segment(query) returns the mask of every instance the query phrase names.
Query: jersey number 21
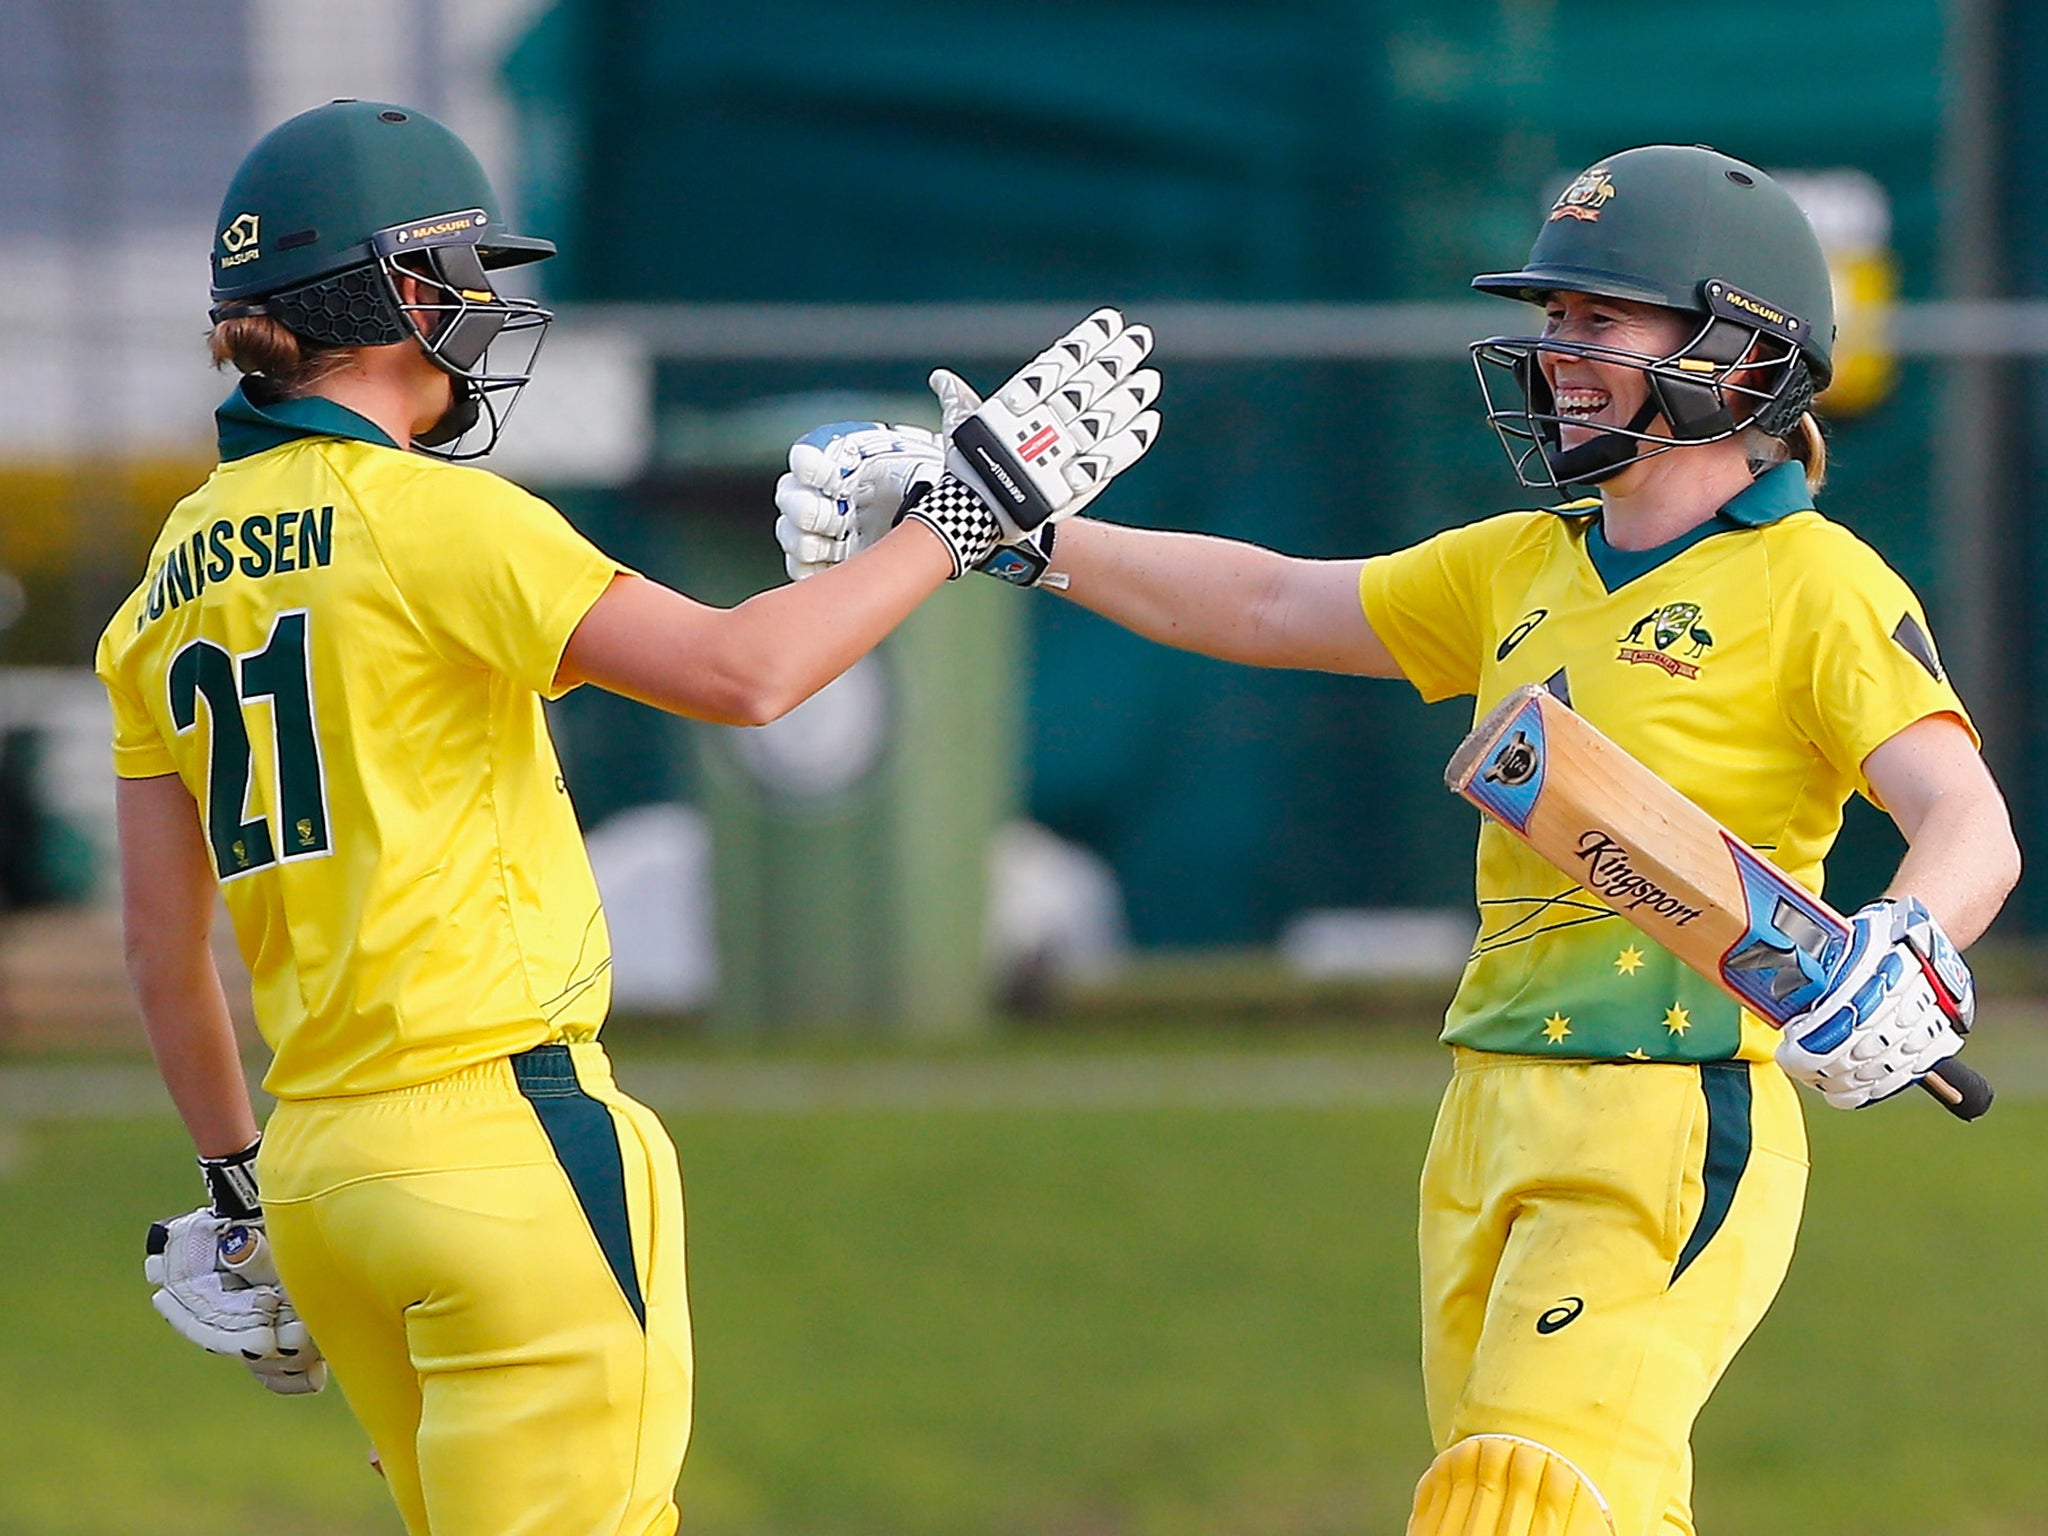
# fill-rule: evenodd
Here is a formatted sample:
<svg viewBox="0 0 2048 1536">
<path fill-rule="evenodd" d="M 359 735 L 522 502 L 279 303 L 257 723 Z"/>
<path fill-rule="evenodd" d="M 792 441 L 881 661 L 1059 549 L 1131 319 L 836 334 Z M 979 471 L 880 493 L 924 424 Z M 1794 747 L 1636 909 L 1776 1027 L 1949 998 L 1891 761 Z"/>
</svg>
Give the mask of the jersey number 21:
<svg viewBox="0 0 2048 1536">
<path fill-rule="evenodd" d="M 211 640 L 194 640 L 175 654 L 167 677 L 173 721 L 180 736 L 196 727 L 198 699 L 204 697 L 212 725 L 204 818 L 218 874 L 223 881 L 278 863 L 278 845 L 266 816 L 245 819 L 253 767 L 251 741 L 243 710 L 264 699 L 270 704 L 284 861 L 326 854 L 330 845 L 324 780 L 313 716 L 308 647 L 308 613 L 300 610 L 279 615 L 263 648 L 238 658 Z"/>
</svg>

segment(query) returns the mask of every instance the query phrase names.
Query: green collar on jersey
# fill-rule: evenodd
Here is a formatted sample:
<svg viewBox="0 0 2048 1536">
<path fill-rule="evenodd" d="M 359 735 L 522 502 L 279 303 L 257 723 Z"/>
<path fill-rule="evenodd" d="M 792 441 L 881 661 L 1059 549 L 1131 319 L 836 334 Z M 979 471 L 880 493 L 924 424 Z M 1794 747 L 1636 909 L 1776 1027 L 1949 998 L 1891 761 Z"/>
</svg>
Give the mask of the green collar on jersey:
<svg viewBox="0 0 2048 1536">
<path fill-rule="evenodd" d="M 1764 527 L 1798 511 L 1813 509 L 1814 499 L 1801 464 L 1790 460 L 1765 472 L 1728 502 L 1713 517 L 1667 543 L 1645 550 L 1617 550 L 1608 543 L 1599 517 L 1589 519 L 1585 533 L 1585 550 L 1604 587 L 1612 593 L 1715 534 Z M 1577 516 L 1597 511 L 1599 504 L 1593 497 L 1552 508 L 1563 516 Z"/>
<path fill-rule="evenodd" d="M 220 459 L 224 463 L 249 457 L 302 438 L 322 436 L 340 437 L 396 449 L 396 443 L 377 425 L 361 415 L 324 397 L 308 396 L 259 405 L 248 396 L 245 385 L 239 385 L 216 411 Z"/>
</svg>

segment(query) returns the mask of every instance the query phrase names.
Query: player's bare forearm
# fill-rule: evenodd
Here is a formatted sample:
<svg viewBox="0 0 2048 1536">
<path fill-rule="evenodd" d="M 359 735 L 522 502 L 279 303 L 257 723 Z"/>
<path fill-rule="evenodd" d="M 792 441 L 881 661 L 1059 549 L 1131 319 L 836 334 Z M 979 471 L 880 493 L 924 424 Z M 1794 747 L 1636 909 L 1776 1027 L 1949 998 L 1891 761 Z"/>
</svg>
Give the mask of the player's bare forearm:
<svg viewBox="0 0 2048 1536">
<path fill-rule="evenodd" d="M 1242 664 L 1388 677 L 1400 676 L 1398 667 L 1365 618 L 1358 599 L 1360 561 L 1308 561 L 1250 544 L 1206 535 L 1139 529 L 1079 517 L 1059 527 L 1053 567 L 1068 577 L 1067 597 L 1116 623 L 1162 643 Z"/>
<path fill-rule="evenodd" d="M 226 1156 L 248 1146 L 258 1131 L 222 984 L 210 950 L 210 934 L 216 887 L 194 803 L 179 778 L 167 777 L 117 782 L 117 812 L 122 864 L 124 940 L 127 967 L 160 1074 L 201 1156 Z"/>
<path fill-rule="evenodd" d="M 161 1077 L 201 1156 L 222 1157 L 245 1148 L 256 1138 L 257 1127 L 225 997 L 217 970 L 209 953 L 187 965 L 146 972 L 130 963 L 145 1026 Z"/>
<path fill-rule="evenodd" d="M 1997 916 L 2020 874 L 2020 857 L 2004 802 L 1994 791 L 1989 795 L 1961 793 L 1939 795 L 1928 807 L 1886 894 L 1918 896 L 1937 917 L 1958 948 L 1974 943 Z"/>
<path fill-rule="evenodd" d="M 868 653 L 953 573 L 952 558 L 937 534 L 920 522 L 907 521 L 861 555 L 812 579 L 760 593 L 731 609 L 709 607 L 644 578 L 619 577 L 580 623 L 565 652 L 558 678 L 565 683 L 588 682 L 669 711 L 722 724 L 755 725 L 774 720 L 810 697 Z"/>
<path fill-rule="evenodd" d="M 1920 897 L 1959 948 L 1975 942 L 1996 916 L 2020 875 L 2020 856 L 2002 794 L 1962 727 L 1948 716 L 1932 716 L 1906 728 L 1869 754 L 1864 772 L 1907 839 L 1909 848 L 1888 888 L 1888 895 Z"/>
</svg>

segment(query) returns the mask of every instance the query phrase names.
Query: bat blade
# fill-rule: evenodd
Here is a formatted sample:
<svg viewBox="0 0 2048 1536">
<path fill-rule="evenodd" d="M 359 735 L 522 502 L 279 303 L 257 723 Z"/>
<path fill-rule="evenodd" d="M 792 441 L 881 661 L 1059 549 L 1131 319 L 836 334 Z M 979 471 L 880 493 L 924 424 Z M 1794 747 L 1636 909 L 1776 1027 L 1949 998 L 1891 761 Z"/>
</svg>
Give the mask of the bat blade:
<svg viewBox="0 0 2048 1536">
<path fill-rule="evenodd" d="M 1850 942 L 1848 923 L 1545 689 L 1531 684 L 1510 694 L 1478 724 L 1453 756 L 1445 774 L 1447 787 L 1479 807 L 1594 896 L 1764 1020 L 1780 1028 L 1820 999 Z M 1973 1119 L 1990 1106 L 1991 1088 L 1976 1071 L 1952 1059 L 1922 1078 L 1922 1086 L 1960 1118 Z"/>
</svg>

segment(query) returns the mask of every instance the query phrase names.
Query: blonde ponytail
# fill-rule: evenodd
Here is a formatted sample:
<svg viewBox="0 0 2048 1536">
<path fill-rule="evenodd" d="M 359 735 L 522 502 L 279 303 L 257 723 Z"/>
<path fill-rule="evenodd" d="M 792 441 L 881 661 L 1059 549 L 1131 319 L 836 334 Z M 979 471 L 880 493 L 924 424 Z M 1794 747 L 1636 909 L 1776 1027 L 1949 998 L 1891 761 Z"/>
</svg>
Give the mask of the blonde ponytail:
<svg viewBox="0 0 2048 1536">
<path fill-rule="evenodd" d="M 1828 447 L 1819 421 L 1812 411 L 1802 412 L 1793 432 L 1785 439 L 1790 457 L 1800 462 L 1804 467 L 1809 487 L 1817 493 L 1822 487 L 1826 477 L 1828 462 Z"/>
</svg>

